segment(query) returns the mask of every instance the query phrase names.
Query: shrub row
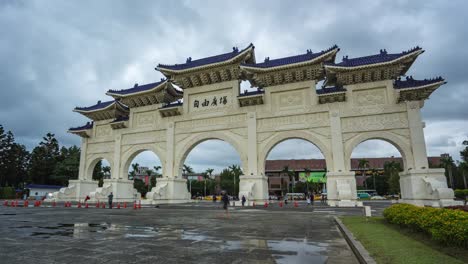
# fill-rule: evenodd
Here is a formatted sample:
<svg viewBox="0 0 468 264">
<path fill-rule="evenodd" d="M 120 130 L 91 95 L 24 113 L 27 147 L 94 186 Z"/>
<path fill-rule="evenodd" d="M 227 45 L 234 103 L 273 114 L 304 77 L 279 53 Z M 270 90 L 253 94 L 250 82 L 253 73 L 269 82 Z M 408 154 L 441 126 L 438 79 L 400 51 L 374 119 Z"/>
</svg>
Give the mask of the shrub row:
<svg viewBox="0 0 468 264">
<path fill-rule="evenodd" d="M 12 187 L 0 187 L 0 199 L 14 199 L 15 197 L 15 189 Z"/>
<path fill-rule="evenodd" d="M 424 207 L 419 207 L 407 204 L 396 204 L 384 210 L 384 217 L 389 223 L 396 224 L 402 227 L 406 227 L 418 232 L 423 232 L 429 235 L 434 240 L 447 245 L 453 245 L 468 248 L 468 213 L 461 210 L 455 210 Z"/>
<path fill-rule="evenodd" d="M 461 199 L 465 200 L 468 195 L 468 189 L 457 189 L 455 190 L 454 191 L 455 197 Z"/>
</svg>

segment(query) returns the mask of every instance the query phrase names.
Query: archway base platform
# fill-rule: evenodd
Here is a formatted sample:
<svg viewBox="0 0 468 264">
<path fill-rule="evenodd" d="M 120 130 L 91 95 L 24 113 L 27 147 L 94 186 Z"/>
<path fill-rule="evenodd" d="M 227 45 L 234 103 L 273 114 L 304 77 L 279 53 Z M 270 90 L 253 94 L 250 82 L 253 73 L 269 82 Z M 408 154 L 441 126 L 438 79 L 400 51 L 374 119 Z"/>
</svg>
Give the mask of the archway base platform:
<svg viewBox="0 0 468 264">
<path fill-rule="evenodd" d="M 457 205 L 462 205 L 462 201 L 454 201 L 454 189 L 448 188 L 446 178 L 444 174 L 444 169 L 426 169 L 424 170 L 412 170 L 408 172 L 404 172 L 400 173 L 401 198 L 400 203 L 404 203 L 413 204 L 419 206 L 441 207 Z"/>
<path fill-rule="evenodd" d="M 45 200 L 49 201 L 54 201 L 58 202 L 67 201 L 83 201 L 91 192 L 95 191 L 98 186 L 98 182 L 93 180 L 69 180 L 69 183 L 68 187 L 61 188 L 59 191 L 53 193 L 53 196 Z"/>
<path fill-rule="evenodd" d="M 148 192 L 146 196 L 147 198 L 145 203 L 154 204 L 168 204 L 183 203 L 187 203 L 191 201 L 191 196 L 187 189 L 187 180 L 178 178 L 167 178 L 158 178 L 156 186 L 152 188 L 151 192 Z"/>
</svg>

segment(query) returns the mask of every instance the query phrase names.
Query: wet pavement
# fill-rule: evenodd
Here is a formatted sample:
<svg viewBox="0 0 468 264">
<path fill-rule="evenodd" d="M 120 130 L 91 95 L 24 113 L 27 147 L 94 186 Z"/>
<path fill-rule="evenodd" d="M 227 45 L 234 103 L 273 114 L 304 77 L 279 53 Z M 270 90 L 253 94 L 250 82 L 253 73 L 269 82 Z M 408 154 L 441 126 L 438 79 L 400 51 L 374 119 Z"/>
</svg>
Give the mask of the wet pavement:
<svg viewBox="0 0 468 264">
<path fill-rule="evenodd" d="M 202 203 L 186 205 L 163 206 L 159 208 L 125 209 L 67 208 L 16 208 L 0 207 L 0 263 L 171 263 L 357 263 L 355 257 L 333 221 L 333 216 L 343 214 L 363 215 L 360 208 L 338 209 L 317 206 L 313 208 L 285 208 L 281 210 L 273 208 L 232 208 L 230 219 L 224 219 L 222 210 L 217 205 Z"/>
</svg>

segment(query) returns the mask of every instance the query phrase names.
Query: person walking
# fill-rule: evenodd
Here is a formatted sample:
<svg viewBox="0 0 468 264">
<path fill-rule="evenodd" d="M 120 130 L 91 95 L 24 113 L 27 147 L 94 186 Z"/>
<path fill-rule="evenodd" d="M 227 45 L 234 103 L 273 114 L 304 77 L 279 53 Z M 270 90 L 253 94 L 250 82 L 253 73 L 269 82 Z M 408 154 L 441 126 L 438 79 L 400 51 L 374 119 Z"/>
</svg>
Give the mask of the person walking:
<svg viewBox="0 0 468 264">
<path fill-rule="evenodd" d="M 217 198 L 215 194 L 213 194 L 212 199 L 215 204 L 216 202 Z"/>
<path fill-rule="evenodd" d="M 242 198 L 241 203 L 242 201 L 242 207 L 244 207 L 246 200 L 245 196 L 243 194 Z"/>
<path fill-rule="evenodd" d="M 307 198 L 307 205 L 308 207 L 311 203 L 311 198 L 309 195 Z"/>
<path fill-rule="evenodd" d="M 314 198 L 315 194 L 313 191 L 310 196 L 310 199 L 311 205 L 314 205 L 314 200 L 315 196 Z"/>
<path fill-rule="evenodd" d="M 222 198 L 221 199 L 223 203 L 223 209 L 224 209 L 226 214 L 226 218 L 229 218 L 228 203 L 229 205 L 229 198 L 226 192 L 223 192 Z"/>
<path fill-rule="evenodd" d="M 108 198 L 109 208 L 112 209 L 113 197 L 113 193 L 111 192 L 108 196 Z"/>
</svg>

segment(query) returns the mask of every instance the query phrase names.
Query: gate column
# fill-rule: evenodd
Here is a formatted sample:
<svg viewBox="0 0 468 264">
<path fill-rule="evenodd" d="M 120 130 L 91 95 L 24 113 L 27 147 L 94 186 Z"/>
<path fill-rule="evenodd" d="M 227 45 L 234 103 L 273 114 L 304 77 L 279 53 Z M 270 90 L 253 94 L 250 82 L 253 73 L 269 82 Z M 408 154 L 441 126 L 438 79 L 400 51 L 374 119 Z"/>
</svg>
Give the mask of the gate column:
<svg viewBox="0 0 468 264">
<path fill-rule="evenodd" d="M 257 137 L 257 121 L 255 112 L 251 112 L 247 114 L 248 136 L 247 145 L 247 159 L 248 161 L 246 175 L 240 177 L 239 190 L 239 200 L 244 195 L 248 201 L 248 203 L 255 201 L 262 201 L 268 198 L 268 184 L 267 177 L 259 172 L 264 170 L 258 168 L 258 160 Z"/>
<path fill-rule="evenodd" d="M 332 164 L 326 164 L 329 168 L 329 172 L 327 172 L 327 190 L 328 204 L 331 206 L 354 206 L 358 205 L 357 199 L 356 186 L 355 173 L 345 169 L 344 156 L 344 150 L 341 125 L 341 120 L 338 111 L 330 111 L 331 146 L 332 148 Z"/>
</svg>

